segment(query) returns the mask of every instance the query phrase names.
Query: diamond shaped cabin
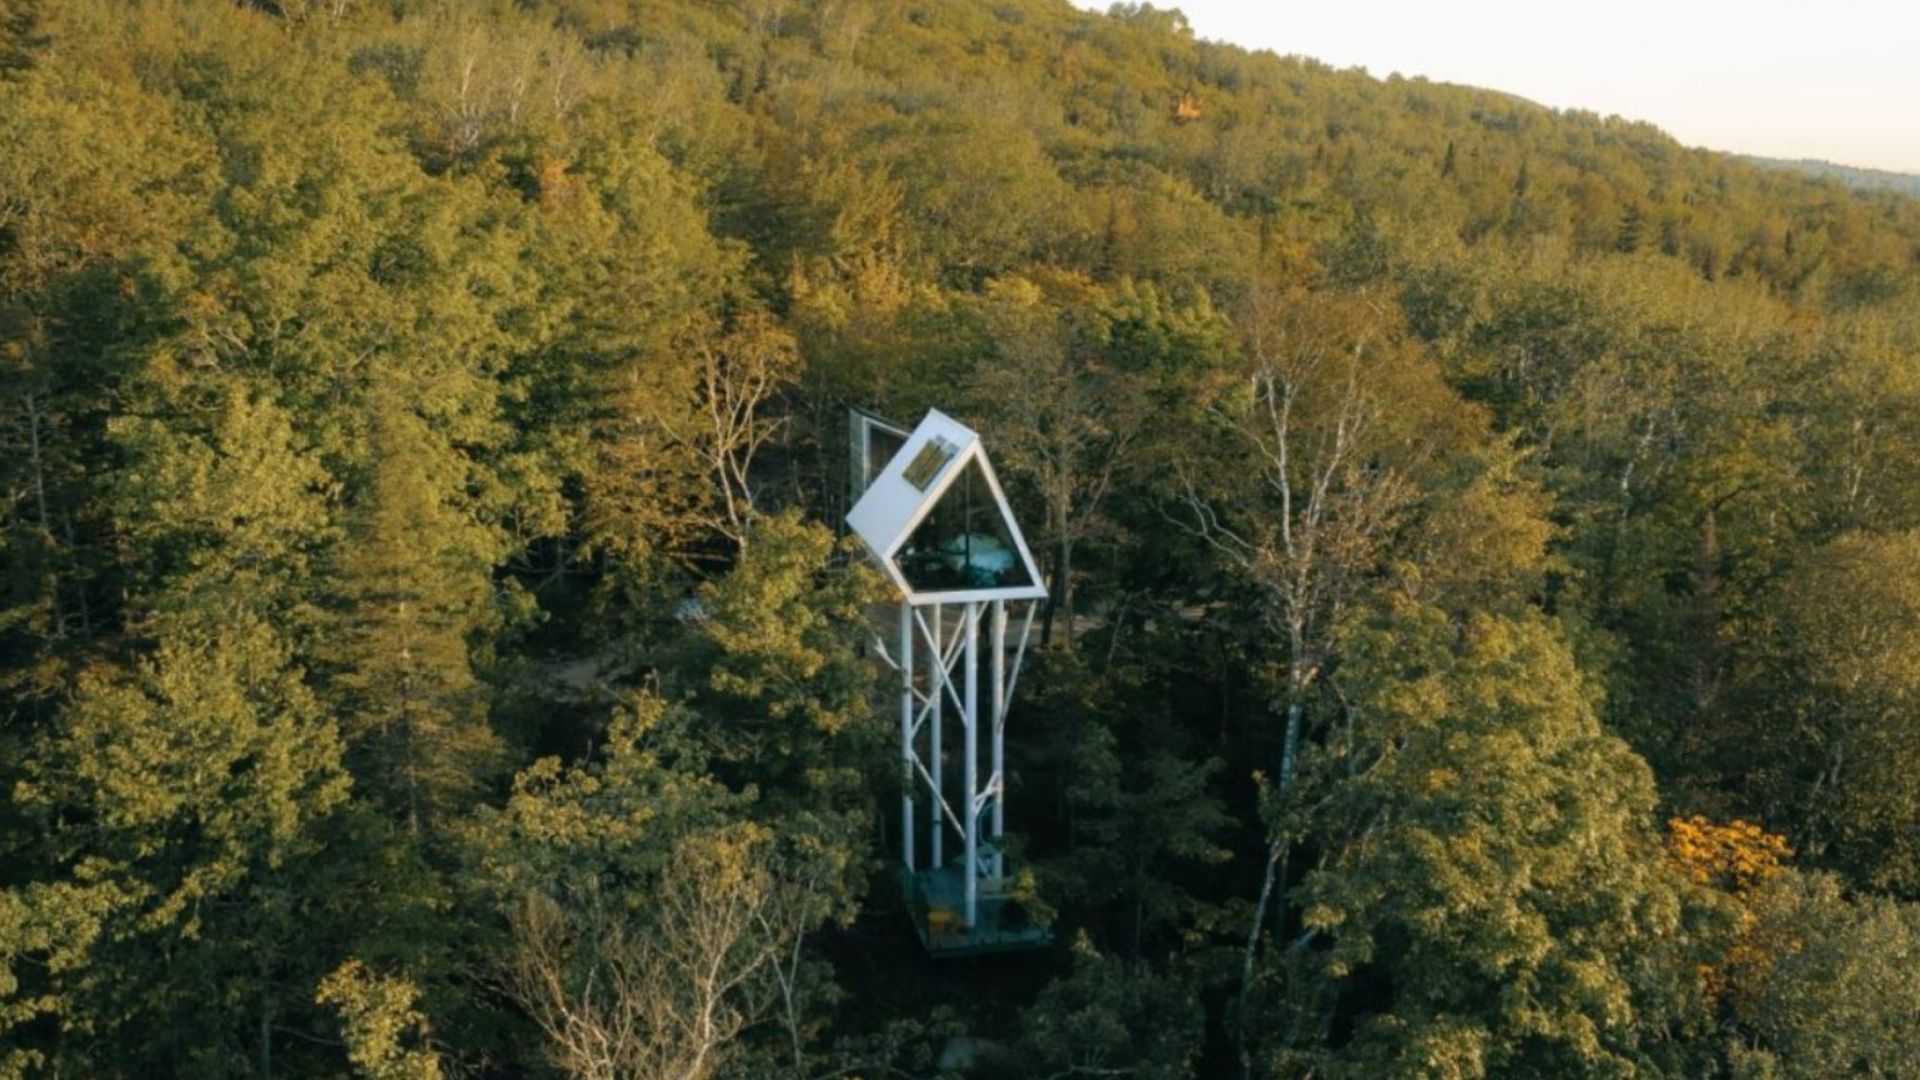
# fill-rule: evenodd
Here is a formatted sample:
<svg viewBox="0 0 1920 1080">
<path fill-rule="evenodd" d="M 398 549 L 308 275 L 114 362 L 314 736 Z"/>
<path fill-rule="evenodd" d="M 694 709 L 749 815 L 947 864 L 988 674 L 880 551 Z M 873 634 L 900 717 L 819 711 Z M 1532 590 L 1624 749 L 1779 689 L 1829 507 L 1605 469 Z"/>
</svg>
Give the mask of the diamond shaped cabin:
<svg viewBox="0 0 1920 1080">
<path fill-rule="evenodd" d="M 860 497 L 846 519 L 911 605 L 998 600 L 1037 600 L 1047 595 L 1040 575 L 976 433 L 940 411 L 931 409 Z"/>
<path fill-rule="evenodd" d="M 1035 923 L 1005 846 L 1006 765 L 1004 737 L 1009 703 L 1020 672 L 1035 610 L 1048 593 L 976 432 L 934 409 L 910 432 L 861 410 L 851 410 L 852 484 L 857 500 L 847 519 L 899 590 L 897 636 L 891 647 L 876 638 L 876 653 L 900 675 L 901 867 L 909 912 L 930 955 L 951 957 L 1040 947 L 1052 940 L 1048 927 Z M 1026 601 L 1016 636 L 1009 637 L 1009 606 Z M 916 849 L 921 809 L 925 811 L 925 853 Z M 949 853 L 948 840 L 958 840 L 960 852 Z"/>
</svg>

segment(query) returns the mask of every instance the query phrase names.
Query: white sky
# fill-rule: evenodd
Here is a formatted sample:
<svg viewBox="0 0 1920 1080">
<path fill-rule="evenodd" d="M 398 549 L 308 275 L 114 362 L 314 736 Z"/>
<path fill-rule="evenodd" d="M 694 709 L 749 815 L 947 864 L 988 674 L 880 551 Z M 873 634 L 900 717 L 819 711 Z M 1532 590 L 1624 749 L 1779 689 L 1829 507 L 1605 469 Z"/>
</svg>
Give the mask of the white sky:
<svg viewBox="0 0 1920 1080">
<path fill-rule="evenodd" d="M 1823 3 L 1776 0 L 1617 0 L 1572 4 L 1536 0 L 1158 0 L 1185 12 L 1199 37 L 1317 58 L 1338 67 L 1363 66 L 1378 77 L 1397 72 L 1506 91 L 1549 106 L 1579 108 L 1653 122 L 1685 143 L 1731 151 L 1920 172 L 1920 0 L 1827 0 Z"/>
</svg>

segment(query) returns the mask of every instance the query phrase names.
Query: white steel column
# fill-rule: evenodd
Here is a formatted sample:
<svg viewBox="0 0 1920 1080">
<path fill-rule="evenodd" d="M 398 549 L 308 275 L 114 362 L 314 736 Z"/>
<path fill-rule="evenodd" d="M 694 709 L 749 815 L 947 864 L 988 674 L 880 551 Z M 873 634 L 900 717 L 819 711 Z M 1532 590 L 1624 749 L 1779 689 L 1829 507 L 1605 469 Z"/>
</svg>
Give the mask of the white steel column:
<svg viewBox="0 0 1920 1080">
<path fill-rule="evenodd" d="M 944 864 L 944 823 L 942 809 L 944 805 L 942 749 L 944 700 L 948 692 L 945 685 L 947 675 L 946 652 L 942 627 L 943 604 L 933 604 L 931 610 L 931 664 L 928 693 L 931 699 L 930 726 L 930 742 L 928 760 L 932 799 L 929 817 L 930 868 L 939 870 Z"/>
<path fill-rule="evenodd" d="M 980 814 L 978 772 L 978 730 L 979 726 L 978 691 L 978 661 L 979 617 L 983 604 L 968 601 L 964 606 L 964 718 L 965 860 L 964 867 L 965 889 L 965 921 L 969 928 L 976 927 L 979 871 L 978 856 Z"/>
<path fill-rule="evenodd" d="M 1007 619 L 1004 600 L 993 600 L 991 615 L 991 753 L 992 763 L 990 776 L 992 816 L 991 822 L 992 860 L 992 877 L 1004 878 L 1004 857 L 1002 851 L 1002 839 L 1004 828 L 1005 775 L 1004 770 L 1004 734 L 1007 704 L 1005 677 L 1005 644 Z"/>
<path fill-rule="evenodd" d="M 901 832 L 903 847 L 903 865 L 908 872 L 915 870 L 914 797 L 920 781 L 915 774 L 914 733 L 916 714 L 914 688 L 914 638 L 913 611 L 909 604 L 902 602 L 899 611 L 898 663 L 901 676 L 900 718 L 902 783 L 901 806 Z"/>
</svg>

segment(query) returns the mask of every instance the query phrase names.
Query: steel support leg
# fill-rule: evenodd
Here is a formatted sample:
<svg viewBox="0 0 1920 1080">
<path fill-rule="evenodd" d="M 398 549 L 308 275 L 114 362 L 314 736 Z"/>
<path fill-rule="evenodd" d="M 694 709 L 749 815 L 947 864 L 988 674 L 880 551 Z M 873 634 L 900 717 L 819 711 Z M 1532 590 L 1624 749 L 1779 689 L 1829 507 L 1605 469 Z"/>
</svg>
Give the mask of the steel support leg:
<svg viewBox="0 0 1920 1080">
<path fill-rule="evenodd" d="M 899 613 L 898 663 L 901 676 L 900 715 L 902 785 L 901 802 L 901 829 L 904 868 L 911 873 L 915 868 L 915 844 L 914 797 L 920 781 L 915 774 L 913 741 L 915 712 L 913 643 L 915 638 L 912 607 L 902 602 Z"/>
<path fill-rule="evenodd" d="M 939 869 L 944 865 L 944 831 L 946 827 L 942 810 L 943 799 L 942 726 L 946 689 L 945 645 L 942 624 L 943 605 L 935 604 L 930 611 L 931 657 L 929 688 L 931 700 L 928 767 L 932 790 L 932 801 L 929 819 L 930 868 Z"/>
<path fill-rule="evenodd" d="M 1005 654 L 1007 619 L 1004 601 L 992 601 L 990 657 L 991 661 L 991 807 L 992 875 L 996 878 L 1004 877 L 1004 857 L 1001 847 L 1004 828 L 1004 806 L 1006 786 L 1004 744 L 1004 732 L 1007 706 L 1005 676 L 1006 659 Z"/>
<path fill-rule="evenodd" d="M 978 735 L 980 723 L 978 684 L 979 667 L 978 663 L 979 621 L 982 604 L 971 602 L 964 605 L 964 719 L 964 791 L 965 860 L 964 867 L 966 925 L 970 928 L 977 926 L 980 821 L 978 763 Z"/>
</svg>

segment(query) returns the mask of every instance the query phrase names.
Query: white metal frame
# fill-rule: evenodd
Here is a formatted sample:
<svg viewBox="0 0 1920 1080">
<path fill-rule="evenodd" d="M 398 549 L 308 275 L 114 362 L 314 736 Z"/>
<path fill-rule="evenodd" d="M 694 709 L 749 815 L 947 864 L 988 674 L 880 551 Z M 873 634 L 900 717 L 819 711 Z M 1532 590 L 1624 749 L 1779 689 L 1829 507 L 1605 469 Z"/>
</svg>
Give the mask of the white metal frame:
<svg viewBox="0 0 1920 1080">
<path fill-rule="evenodd" d="M 902 593 L 894 653 L 876 637 L 877 652 L 900 674 L 901 822 L 903 868 L 912 873 L 922 869 L 916 848 L 916 808 L 923 795 L 928 809 L 926 869 L 947 867 L 946 841 L 950 833 L 962 846 L 965 925 L 978 926 L 980 881 L 1004 878 L 1005 776 L 1004 737 L 1009 704 L 1022 667 L 1038 603 L 1049 594 L 977 433 L 937 410 L 930 410 L 865 492 L 861 490 L 846 520 Z M 971 462 L 977 462 L 1029 578 L 1026 586 L 915 592 L 894 559 L 899 550 Z M 954 446 L 955 451 L 923 489 L 905 478 L 907 465 L 935 438 Z M 857 409 L 852 415 L 855 464 L 863 476 L 870 465 L 872 429 L 900 433 L 898 427 Z M 960 752 L 958 803 L 948 801 L 949 750 Z M 1027 606 L 1010 650 L 1008 603 L 1022 603 Z M 959 721 L 958 747 L 949 747 L 946 714 L 950 704 Z M 988 656 L 984 674 L 980 660 L 983 618 Z M 988 767 L 982 777 L 981 746 L 984 725 Z M 986 678 L 984 724 L 981 681 Z"/>
<path fill-rule="evenodd" d="M 878 415 L 856 407 L 850 407 L 848 411 L 850 443 L 850 494 L 848 502 L 849 507 L 863 495 L 868 483 L 868 477 L 874 473 L 874 434 L 883 433 L 895 437 L 903 443 L 911 438 L 912 432 Z"/>
<path fill-rule="evenodd" d="M 977 926 L 980 881 L 1004 878 L 1005 776 L 1004 738 L 1009 704 L 1022 667 L 1038 602 L 1028 601 L 1010 652 L 1008 600 L 989 600 L 949 604 L 900 603 L 896 655 L 875 639 L 881 657 L 900 674 L 901 800 L 902 865 L 909 873 L 921 869 L 916 849 L 916 806 L 924 793 L 929 813 L 927 824 L 928 870 L 947 866 L 944 842 L 950 833 L 963 847 L 965 924 Z M 951 703 L 961 726 L 958 800 L 949 802 L 945 714 Z M 987 773 L 981 776 L 981 675 L 987 679 Z M 983 616 L 986 622 L 987 670 L 982 673 L 979 655 Z M 951 629 L 945 615 L 948 608 L 957 608 Z"/>
<path fill-rule="evenodd" d="M 1047 595 L 1038 566 L 1014 518 L 998 477 L 982 448 L 978 434 L 937 410 L 930 410 L 900 450 L 858 500 L 847 516 L 848 523 L 878 560 L 882 569 L 913 605 L 962 603 L 986 600 L 1040 600 Z M 1029 585 L 930 592 L 915 591 L 895 559 L 901 547 L 969 465 L 977 461 L 1026 573 Z M 905 478 L 906 468 L 926 445 L 937 438 L 953 445 L 955 451 L 924 490 Z"/>
</svg>

